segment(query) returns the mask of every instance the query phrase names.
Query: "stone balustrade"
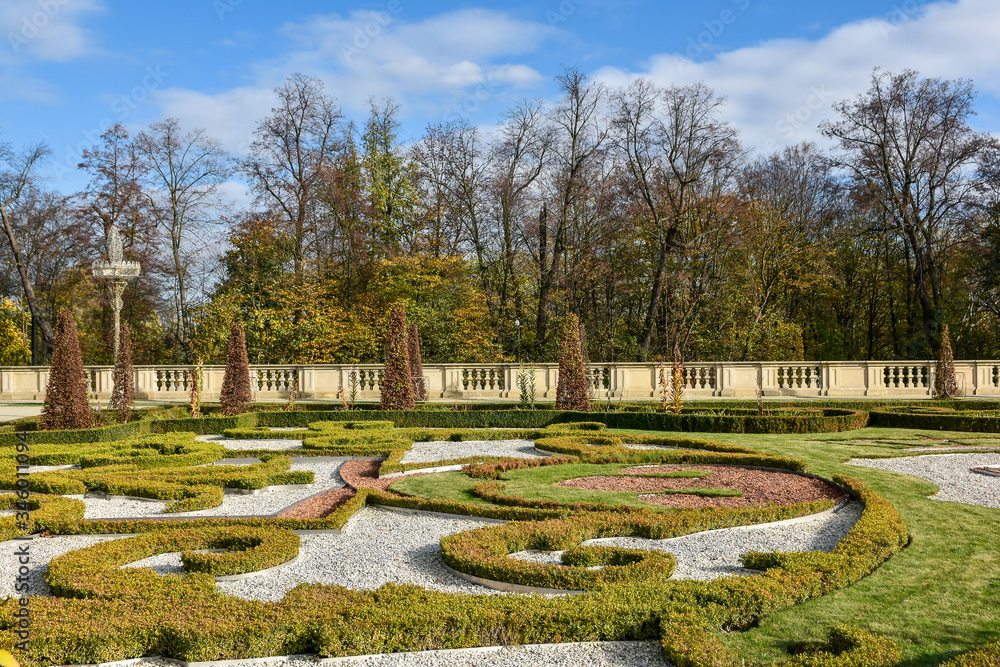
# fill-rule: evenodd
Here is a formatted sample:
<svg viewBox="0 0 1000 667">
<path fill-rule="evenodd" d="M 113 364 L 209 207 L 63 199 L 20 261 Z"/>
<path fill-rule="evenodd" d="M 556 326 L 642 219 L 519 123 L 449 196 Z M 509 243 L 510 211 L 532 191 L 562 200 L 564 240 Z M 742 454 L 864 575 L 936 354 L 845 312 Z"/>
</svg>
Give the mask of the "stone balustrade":
<svg viewBox="0 0 1000 667">
<path fill-rule="evenodd" d="M 685 398 L 755 398 L 759 379 L 765 397 L 927 398 L 932 395 L 935 362 L 870 362 L 721 362 L 687 363 L 685 370 Z M 490 364 L 424 364 L 424 381 L 430 400 L 481 399 L 519 399 L 519 373 L 533 373 L 536 400 L 554 400 L 558 376 L 558 364 L 535 364 L 531 370 L 507 363 Z M 299 399 L 336 400 L 341 387 L 349 401 L 353 391 L 356 400 L 378 399 L 382 367 L 379 363 L 354 365 L 267 365 L 250 367 L 257 401 L 286 399 L 297 377 Z M 591 363 L 587 371 L 593 399 L 657 399 L 659 370 L 654 363 Z M 135 371 L 136 399 L 186 402 L 193 374 L 191 366 L 136 366 Z M 43 400 L 48 377 L 48 367 L 0 367 L 0 400 Z M 1000 361 L 955 361 L 960 393 L 966 396 L 1000 396 Z M 205 366 L 202 372 L 202 401 L 218 401 L 224 373 L 224 366 Z M 91 389 L 102 401 L 110 398 L 112 387 L 112 367 L 86 367 Z"/>
</svg>

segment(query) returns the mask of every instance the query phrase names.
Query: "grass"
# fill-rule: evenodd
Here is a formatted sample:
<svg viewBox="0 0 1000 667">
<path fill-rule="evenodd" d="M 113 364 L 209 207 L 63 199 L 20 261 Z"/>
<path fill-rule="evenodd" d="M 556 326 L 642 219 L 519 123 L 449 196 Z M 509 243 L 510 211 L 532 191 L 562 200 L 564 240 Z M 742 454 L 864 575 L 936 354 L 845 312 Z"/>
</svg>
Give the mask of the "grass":
<svg viewBox="0 0 1000 667">
<path fill-rule="evenodd" d="M 880 633 L 897 641 L 903 649 L 904 667 L 932 666 L 1000 636 L 1000 510 L 928 499 L 938 490 L 935 484 L 911 476 L 864 467 L 844 465 L 850 458 L 907 455 L 904 449 L 915 444 L 931 444 L 928 439 L 945 439 L 983 446 L 1000 446 L 1000 438 L 986 438 L 979 434 L 872 428 L 837 434 L 771 435 L 706 434 L 702 436 L 781 455 L 806 459 L 810 471 L 825 477 L 840 473 L 860 479 L 891 501 L 907 521 L 912 537 L 911 545 L 872 575 L 855 585 L 769 616 L 755 629 L 723 635 L 723 645 L 750 664 L 766 664 L 789 657 L 785 649 L 798 642 L 822 640 L 830 625 L 849 624 Z"/>
</svg>

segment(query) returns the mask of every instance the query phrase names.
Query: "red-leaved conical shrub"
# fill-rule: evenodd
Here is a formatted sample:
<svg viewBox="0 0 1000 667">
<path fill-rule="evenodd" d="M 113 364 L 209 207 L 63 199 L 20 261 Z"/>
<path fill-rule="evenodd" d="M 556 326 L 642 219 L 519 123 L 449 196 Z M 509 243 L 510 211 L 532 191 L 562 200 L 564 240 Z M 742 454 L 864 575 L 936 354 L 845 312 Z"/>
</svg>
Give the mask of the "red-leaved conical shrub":
<svg viewBox="0 0 1000 667">
<path fill-rule="evenodd" d="M 41 429 L 72 429 L 87 428 L 93 426 L 93 415 L 90 409 L 88 399 L 88 384 L 84 371 L 81 349 L 75 320 L 69 311 L 61 311 L 57 318 L 55 342 L 43 410 L 40 422 Z"/>
<path fill-rule="evenodd" d="M 408 349 L 410 369 L 413 381 L 415 394 L 415 399 L 421 401 L 426 401 L 428 397 L 428 391 L 424 382 L 418 328 L 416 324 L 412 324 L 409 329 L 408 340 Z"/>
<path fill-rule="evenodd" d="M 556 410 L 572 410 L 589 412 L 591 408 L 583 365 L 579 333 L 579 318 L 574 314 L 569 314 L 564 318 L 562 334 L 556 398 Z"/>
<path fill-rule="evenodd" d="M 126 323 L 122 323 L 120 327 L 119 344 L 113 374 L 113 389 L 109 407 L 117 412 L 119 422 L 125 423 L 129 421 L 134 400 L 135 388 L 130 333 L 130 329 Z"/>
<path fill-rule="evenodd" d="M 958 395 L 959 389 L 955 370 L 953 354 L 950 339 L 948 325 L 944 324 L 942 328 L 935 376 L 934 389 L 935 395 L 942 398 L 950 398 Z"/>
<path fill-rule="evenodd" d="M 251 385 L 244 330 L 239 322 L 234 321 L 232 325 L 228 345 L 226 368 L 221 391 L 220 400 L 222 414 L 229 416 L 236 415 L 246 411 L 252 401 Z"/>
<path fill-rule="evenodd" d="M 380 383 L 381 404 L 382 410 L 412 410 L 415 406 L 414 390 L 409 360 L 408 341 L 408 331 L 406 323 L 405 306 L 397 303 L 393 308 L 391 313 L 386 337 L 384 373 Z"/>
</svg>

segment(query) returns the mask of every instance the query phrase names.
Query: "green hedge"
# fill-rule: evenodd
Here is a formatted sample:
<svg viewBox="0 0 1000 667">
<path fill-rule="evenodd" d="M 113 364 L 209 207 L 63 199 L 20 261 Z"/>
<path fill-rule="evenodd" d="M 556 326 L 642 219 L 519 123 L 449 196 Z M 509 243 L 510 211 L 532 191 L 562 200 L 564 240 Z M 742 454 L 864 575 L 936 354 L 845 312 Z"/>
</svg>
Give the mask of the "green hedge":
<svg viewBox="0 0 1000 667">
<path fill-rule="evenodd" d="M 980 647 L 969 652 L 960 655 L 942 664 L 942 667 L 1000 667 L 1000 640 L 999 640 Z"/>
<path fill-rule="evenodd" d="M 160 554 L 179 551 L 190 574 L 185 578 L 183 588 L 202 594 L 214 591 L 214 577 L 252 572 L 269 568 L 291 560 L 298 554 L 299 537 L 290 531 L 272 527 L 253 528 L 237 526 L 217 529 L 174 528 L 148 533 L 130 538 L 105 542 L 54 558 L 49 562 L 47 580 L 55 595 L 68 597 L 115 599 L 134 591 L 150 597 L 165 596 L 171 597 L 179 587 L 180 575 L 160 575 L 147 568 L 120 568 L 124 565 Z M 195 553 L 195 550 L 219 548 L 236 549 L 225 554 Z"/>
<path fill-rule="evenodd" d="M 977 410 L 956 411 L 942 410 L 931 410 L 919 408 L 902 408 L 894 410 L 872 410 L 870 419 L 872 426 L 896 428 L 976 432 L 1000 433 L 1000 412 Z"/>
<path fill-rule="evenodd" d="M 827 642 L 808 647 L 794 658 L 784 663 L 782 667 L 894 667 L 899 664 L 902 654 L 900 647 L 892 640 L 864 630 L 847 626 L 835 626 L 829 630 Z"/>
<path fill-rule="evenodd" d="M 27 654 L 19 655 L 23 665 L 101 663 L 130 656 L 158 654 L 188 662 L 316 652 L 326 656 L 509 644 L 622 639 L 660 639 L 667 660 L 685 666 L 721 664 L 726 658 L 713 634 L 720 629 L 749 627 L 765 615 L 847 582 L 829 571 L 772 569 L 762 575 L 709 582 L 639 579 L 603 583 L 592 593 L 566 598 L 507 596 L 456 596 L 423 590 L 419 587 L 386 585 L 376 591 L 354 591 L 335 586 L 303 585 L 288 593 L 279 604 L 247 601 L 219 594 L 208 574 L 147 578 L 140 569 L 117 570 L 105 577 L 87 576 L 95 570 L 92 559 L 78 558 L 74 571 L 55 569 L 60 583 L 69 594 L 93 594 L 89 599 L 40 598 L 32 602 L 32 637 Z M 586 562 L 633 558 L 628 552 L 577 551 L 569 558 L 575 568 Z M 853 530 L 841 543 L 855 541 L 869 572 L 887 555 L 875 544 L 869 555 Z M 843 480 L 870 508 L 878 498 L 850 480 Z M 16 600 L 0 602 L 0 619 L 10 619 Z M 384 493 L 361 491 L 355 498 L 382 503 Z M 10 621 L 0 621 L 0 642 L 10 642 Z M 607 518 L 618 527 L 640 519 L 638 515 Z M 745 522 L 760 522 L 770 510 L 754 509 L 757 515 L 743 514 Z M 662 513 L 648 519 L 659 523 L 672 520 Z M 574 522 L 594 517 L 566 516 L 565 521 Z M 557 539 L 561 530 L 555 525 L 549 539 Z M 511 524 L 497 528 L 528 527 L 532 524 Z M 161 526 L 150 533 L 173 533 Z"/>
<path fill-rule="evenodd" d="M 644 582 L 659 581 L 657 575 L 644 568 L 614 571 L 606 576 L 601 576 L 601 571 L 586 573 L 553 565 L 511 559 L 508 554 L 526 550 L 543 550 L 548 551 L 570 549 L 587 540 L 599 537 L 638 537 L 650 539 L 664 539 L 701 531 L 782 520 L 812 514 L 833 507 L 832 500 L 794 505 L 656 513 L 640 510 L 624 512 L 578 514 L 550 521 L 520 522 L 447 536 L 441 539 L 442 557 L 445 563 L 456 570 L 487 579 L 523 585 L 549 588 L 595 590 L 620 581 Z"/>
</svg>

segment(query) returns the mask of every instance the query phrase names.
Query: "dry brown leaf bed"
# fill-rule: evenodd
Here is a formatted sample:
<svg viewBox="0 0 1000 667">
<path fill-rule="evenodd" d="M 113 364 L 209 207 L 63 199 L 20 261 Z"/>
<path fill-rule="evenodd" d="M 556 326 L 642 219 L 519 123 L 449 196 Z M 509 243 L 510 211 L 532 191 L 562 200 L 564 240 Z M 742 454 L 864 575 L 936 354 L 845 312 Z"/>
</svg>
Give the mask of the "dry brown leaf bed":
<svg viewBox="0 0 1000 667">
<path fill-rule="evenodd" d="M 620 475 L 580 478 L 557 483 L 557 486 L 590 490 L 636 492 L 643 501 L 660 506 L 682 508 L 708 508 L 712 507 L 733 508 L 767 504 L 785 505 L 829 499 L 844 500 L 847 496 L 841 489 L 825 481 L 796 474 L 734 466 L 714 465 L 665 465 L 623 468 Z M 665 490 L 685 488 L 713 488 L 740 489 L 744 497 L 727 497 L 713 498 L 686 494 L 646 495 Z M 663 478 L 641 477 L 637 475 L 675 472 L 697 470 L 712 473 L 707 477 L 698 479 L 688 478 Z"/>
</svg>

